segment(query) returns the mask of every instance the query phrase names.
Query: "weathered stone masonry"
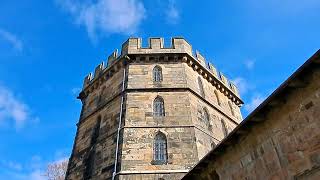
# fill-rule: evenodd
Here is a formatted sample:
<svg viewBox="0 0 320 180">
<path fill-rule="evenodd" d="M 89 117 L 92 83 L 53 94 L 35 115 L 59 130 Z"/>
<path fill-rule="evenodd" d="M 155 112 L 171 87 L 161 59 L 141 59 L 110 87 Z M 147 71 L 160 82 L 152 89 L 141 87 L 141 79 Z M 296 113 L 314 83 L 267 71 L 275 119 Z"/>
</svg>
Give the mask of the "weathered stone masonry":
<svg viewBox="0 0 320 180">
<path fill-rule="evenodd" d="M 183 179 L 190 180 L 196 179 L 223 180 L 262 179 L 291 180 L 316 180 L 320 179 L 320 81 L 320 50 L 319 50 L 291 76 L 256 109 L 226 138 L 203 158 Z"/>
<path fill-rule="evenodd" d="M 131 38 L 122 45 L 121 55 L 118 56 L 117 51 L 113 52 L 108 58 L 107 67 L 102 63 L 95 70 L 94 77 L 91 73 L 85 78 L 82 92 L 78 95 L 83 105 L 73 148 L 68 167 L 66 179 L 160 179 L 180 179 L 197 162 L 241 122 L 242 118 L 239 108 L 243 103 L 240 98 L 236 87 L 211 64 L 206 64 L 204 57 L 198 52 L 193 56 L 191 45 L 182 38 L 172 38 L 172 47 L 164 48 L 163 38 L 150 38 L 148 48 L 141 47 L 141 38 Z M 162 144 L 157 144 L 156 137 L 159 133 L 163 137 Z M 155 82 L 154 71 L 155 67 L 160 73 Z M 160 108 L 159 113 L 154 110 Z"/>
</svg>

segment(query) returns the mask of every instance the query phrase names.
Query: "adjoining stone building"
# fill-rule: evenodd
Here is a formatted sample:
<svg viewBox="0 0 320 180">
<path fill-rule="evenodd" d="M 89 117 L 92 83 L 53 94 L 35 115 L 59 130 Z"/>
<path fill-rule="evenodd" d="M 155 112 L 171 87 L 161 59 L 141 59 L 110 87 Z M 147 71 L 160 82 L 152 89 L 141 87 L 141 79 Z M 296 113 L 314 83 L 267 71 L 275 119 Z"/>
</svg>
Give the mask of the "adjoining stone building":
<svg viewBox="0 0 320 180">
<path fill-rule="evenodd" d="M 83 88 L 79 96 L 82 103 L 82 108 L 72 152 L 69 162 L 66 176 L 67 180 L 89 179 L 180 179 L 186 173 L 207 153 L 241 122 L 242 118 L 239 108 L 243 103 L 239 96 L 237 89 L 223 74 L 218 72 L 212 64 L 207 64 L 204 57 L 197 51 L 194 55 L 190 44 L 182 38 L 173 38 L 171 47 L 164 47 L 163 38 L 149 38 L 149 47 L 142 47 L 141 38 L 129 38 L 122 46 L 120 55 L 115 51 L 108 58 L 106 68 L 103 63 L 96 67 L 94 75 L 90 74 L 85 78 Z"/>
<path fill-rule="evenodd" d="M 277 89 L 238 126 L 233 132 L 203 158 L 183 179 L 236 180 L 244 179 L 248 180 L 255 179 L 269 179 L 280 180 L 284 179 L 307 180 L 320 180 L 320 49 Z"/>
</svg>

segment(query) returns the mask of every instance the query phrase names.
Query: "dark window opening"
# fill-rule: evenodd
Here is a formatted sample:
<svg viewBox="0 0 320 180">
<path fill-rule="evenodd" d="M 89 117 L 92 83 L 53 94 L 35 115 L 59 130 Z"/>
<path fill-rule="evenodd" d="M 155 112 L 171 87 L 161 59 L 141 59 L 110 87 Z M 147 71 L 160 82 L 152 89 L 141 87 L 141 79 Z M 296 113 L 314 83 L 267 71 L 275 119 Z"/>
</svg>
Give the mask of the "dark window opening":
<svg viewBox="0 0 320 180">
<path fill-rule="evenodd" d="M 161 82 L 162 80 L 162 70 L 160 66 L 155 66 L 153 70 L 153 81 L 156 82 Z"/>
<path fill-rule="evenodd" d="M 154 154 L 154 164 L 158 164 L 158 165 L 162 164 L 166 164 L 167 162 L 167 140 L 165 134 L 161 133 L 163 132 L 158 132 L 155 137 L 154 142 L 154 150 L 153 148 Z"/>
<path fill-rule="evenodd" d="M 165 116 L 164 102 L 163 98 L 162 98 L 158 96 L 158 97 L 155 98 L 153 105 L 153 112 L 154 116 L 159 116 L 157 117 Z"/>
</svg>

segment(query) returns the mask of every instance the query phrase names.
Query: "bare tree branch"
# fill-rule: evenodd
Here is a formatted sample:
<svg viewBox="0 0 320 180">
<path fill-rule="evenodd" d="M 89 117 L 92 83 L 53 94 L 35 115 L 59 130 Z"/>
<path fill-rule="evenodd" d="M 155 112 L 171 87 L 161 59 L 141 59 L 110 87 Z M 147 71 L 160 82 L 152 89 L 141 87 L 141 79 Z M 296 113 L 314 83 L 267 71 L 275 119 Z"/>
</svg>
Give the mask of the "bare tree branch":
<svg viewBox="0 0 320 180">
<path fill-rule="evenodd" d="M 49 180 L 63 180 L 65 179 L 65 175 L 67 170 L 68 160 L 62 160 L 64 161 L 59 161 L 48 164 L 47 167 L 45 174 L 45 175 L 48 179 Z"/>
</svg>

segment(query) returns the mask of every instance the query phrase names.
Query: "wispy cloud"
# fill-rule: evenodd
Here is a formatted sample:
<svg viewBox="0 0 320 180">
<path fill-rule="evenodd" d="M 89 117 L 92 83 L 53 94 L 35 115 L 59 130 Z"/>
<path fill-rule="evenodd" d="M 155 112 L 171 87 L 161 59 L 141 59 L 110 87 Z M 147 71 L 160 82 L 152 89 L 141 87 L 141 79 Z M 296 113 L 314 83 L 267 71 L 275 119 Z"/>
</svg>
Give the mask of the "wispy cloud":
<svg viewBox="0 0 320 180">
<path fill-rule="evenodd" d="M 29 107 L 23 102 L 16 97 L 14 93 L 7 88 L 3 86 L 0 85 L 0 122 L 9 121 L 7 120 L 12 120 L 14 121 L 17 128 L 21 128 L 25 123 L 25 122 L 30 116 Z"/>
<path fill-rule="evenodd" d="M 231 80 L 236 86 L 238 89 L 240 94 L 243 95 L 245 94 L 250 90 L 254 89 L 254 86 L 248 82 L 245 78 L 241 77 L 236 77 L 235 79 Z"/>
<path fill-rule="evenodd" d="M 57 0 L 58 4 L 65 10 L 69 12 L 72 16 L 76 24 L 81 25 L 85 27 L 91 40 L 96 41 L 97 35 L 100 34 L 111 34 L 115 33 L 126 34 L 132 34 L 136 32 L 140 24 L 145 17 L 145 9 L 143 3 L 139 0 L 107 0 L 87 1 L 81 2 L 77 0 Z"/>
<path fill-rule="evenodd" d="M 245 61 L 244 64 L 248 70 L 252 70 L 253 69 L 255 64 L 255 60 L 251 59 L 249 59 Z"/>
<path fill-rule="evenodd" d="M 47 180 L 46 173 L 46 169 L 49 164 L 59 163 L 66 162 L 68 161 L 68 157 L 66 155 L 65 150 L 60 150 L 55 153 L 54 158 L 52 161 L 45 161 L 41 156 L 37 155 L 33 155 L 28 162 L 27 162 L 23 164 L 11 161 L 6 161 L 2 160 L 0 163 L 0 167 L 3 168 L 1 174 L 0 173 L 0 178 L 5 179 L 27 180 Z"/>
<path fill-rule="evenodd" d="M 257 107 L 264 101 L 266 97 L 263 96 L 259 94 L 254 96 L 253 96 L 250 101 L 250 102 L 244 105 L 245 110 L 249 113 L 251 112 Z"/>
<path fill-rule="evenodd" d="M 0 166 L 1 168 L 1 166 L 5 168 L 11 169 L 17 171 L 21 171 L 22 169 L 22 164 L 19 163 L 14 161 L 10 161 L 2 160 Z"/>
<path fill-rule="evenodd" d="M 40 170 L 36 170 L 27 175 L 26 180 L 28 179 L 37 180 L 46 180 L 48 179 L 44 176 L 43 172 L 40 171 Z"/>
<path fill-rule="evenodd" d="M 180 18 L 180 14 L 176 6 L 176 4 L 175 0 L 169 0 L 167 8 L 166 15 L 168 23 L 172 24 L 176 24 L 179 20 Z"/>
<path fill-rule="evenodd" d="M 40 170 L 35 170 L 28 173 L 18 172 L 11 171 L 7 171 L 3 174 L 0 175 L 0 176 L 2 179 L 6 179 L 23 180 L 47 180 L 47 179 L 44 175 Z"/>
<path fill-rule="evenodd" d="M 12 45 L 14 49 L 20 52 L 23 50 L 23 44 L 21 40 L 15 35 L 12 33 L 1 28 L 0 29 L 0 39 L 2 39 L 6 41 Z"/>
</svg>

